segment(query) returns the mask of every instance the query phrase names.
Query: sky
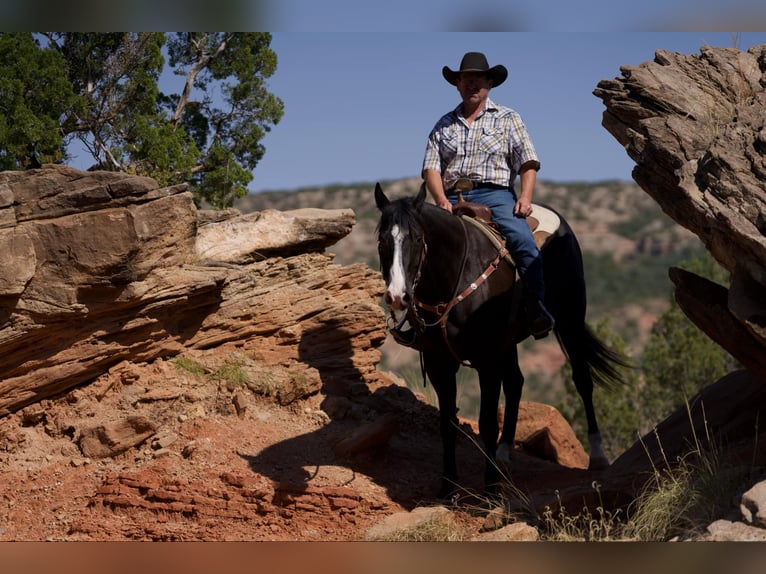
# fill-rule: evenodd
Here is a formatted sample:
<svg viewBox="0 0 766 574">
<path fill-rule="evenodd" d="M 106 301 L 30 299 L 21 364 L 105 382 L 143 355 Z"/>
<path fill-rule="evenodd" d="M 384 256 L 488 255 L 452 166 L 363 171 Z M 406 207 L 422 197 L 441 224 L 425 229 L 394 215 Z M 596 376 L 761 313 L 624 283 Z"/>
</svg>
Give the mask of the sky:
<svg viewBox="0 0 766 574">
<path fill-rule="evenodd" d="M 617 141 L 601 125 L 604 104 L 593 93 L 599 81 L 621 77 L 621 66 L 637 66 L 653 59 L 657 49 L 697 55 L 703 45 L 744 49 L 766 42 L 766 32 L 729 33 L 725 32 L 496 32 L 492 33 L 434 32 L 287 32 L 274 32 L 271 46 L 278 56 L 278 70 L 268 81 L 270 91 L 284 101 L 284 117 L 263 140 L 266 150 L 249 187 L 251 192 L 292 189 L 321 185 L 362 183 L 419 176 L 426 138 L 439 117 L 461 103 L 456 88 L 445 82 L 440 71 L 445 65 L 455 70 L 466 51 L 484 51 L 491 66 L 503 63 L 509 71 L 507 82 L 490 91 L 490 98 L 519 112 L 529 131 L 541 160 L 539 179 L 560 182 L 614 180 L 630 180 L 634 164 Z"/>
<path fill-rule="evenodd" d="M 279 66 L 267 85 L 285 104 L 284 117 L 263 140 L 267 153 L 254 171 L 250 192 L 419 177 L 426 137 L 439 117 L 459 104 L 458 92 L 441 77 L 443 65 L 456 69 L 465 51 L 484 51 L 491 65 L 503 64 L 510 70 L 507 82 L 490 92 L 490 98 L 519 112 L 527 125 L 541 160 L 540 179 L 561 182 L 614 180 L 630 180 L 633 164 L 617 141 L 601 125 L 604 104 L 592 94 L 599 81 L 621 76 L 620 66 L 636 66 L 653 59 L 656 49 L 698 54 L 702 45 L 745 48 L 765 42 L 766 10 L 764 0 L 643 0 L 639 3 L 616 0 L 538 0 L 533 3 L 514 0 L 389 0 L 382 2 L 351 0 L 138 0 L 113 4 L 100 0 L 10 0 L 0 4 L 0 18 L 7 30 L 42 29 L 99 31 L 208 29 L 271 32 Z"/>
</svg>

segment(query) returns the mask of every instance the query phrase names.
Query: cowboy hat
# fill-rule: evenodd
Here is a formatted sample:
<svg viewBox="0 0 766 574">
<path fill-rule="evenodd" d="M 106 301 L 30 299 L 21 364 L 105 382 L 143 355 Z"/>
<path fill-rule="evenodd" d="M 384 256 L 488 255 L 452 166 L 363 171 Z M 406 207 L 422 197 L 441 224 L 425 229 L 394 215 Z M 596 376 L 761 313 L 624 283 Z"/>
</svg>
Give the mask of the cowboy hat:
<svg viewBox="0 0 766 574">
<path fill-rule="evenodd" d="M 485 55 L 479 52 L 467 52 L 463 57 L 461 61 L 459 71 L 454 71 L 445 65 L 441 71 L 445 79 L 452 85 L 456 85 L 458 74 L 462 72 L 485 72 L 492 81 L 494 87 L 501 85 L 506 79 L 509 71 L 502 65 L 497 65 L 490 68 Z"/>
</svg>

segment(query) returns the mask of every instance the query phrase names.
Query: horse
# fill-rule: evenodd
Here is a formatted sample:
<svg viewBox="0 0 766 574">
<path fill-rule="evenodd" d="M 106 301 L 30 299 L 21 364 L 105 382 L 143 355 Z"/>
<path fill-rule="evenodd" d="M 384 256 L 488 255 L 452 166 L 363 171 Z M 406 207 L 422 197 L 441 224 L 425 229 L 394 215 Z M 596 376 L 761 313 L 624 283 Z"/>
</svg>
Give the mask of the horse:
<svg viewBox="0 0 766 574">
<path fill-rule="evenodd" d="M 530 335 L 523 303 L 525 298 L 523 282 L 518 280 L 515 267 L 504 254 L 504 243 L 493 242 L 486 233 L 460 216 L 425 201 L 425 183 L 416 196 L 389 200 L 378 182 L 373 193 L 380 217 L 376 230 L 381 271 L 385 284 L 384 300 L 397 326 L 389 328 L 397 342 L 420 351 L 422 369 L 437 394 L 443 455 L 443 471 L 438 496 L 444 500 L 454 496 L 458 482 L 456 446 L 458 427 L 456 399 L 456 374 L 462 364 L 477 370 L 480 389 L 479 436 L 485 456 L 484 493 L 495 497 L 501 484 L 500 465 L 510 465 L 524 378 L 518 363 L 517 344 Z M 622 381 L 619 366 L 628 366 L 627 360 L 599 340 L 586 322 L 586 290 L 581 249 L 569 224 L 557 213 L 561 223 L 542 248 L 545 285 L 545 305 L 555 318 L 554 333 L 571 366 L 573 381 L 585 407 L 590 450 L 589 469 L 597 470 L 609 467 L 592 401 L 594 383 L 613 386 Z M 499 443 L 498 406 L 501 386 L 507 401 Z M 397 322 L 395 312 L 403 313 Z"/>
</svg>

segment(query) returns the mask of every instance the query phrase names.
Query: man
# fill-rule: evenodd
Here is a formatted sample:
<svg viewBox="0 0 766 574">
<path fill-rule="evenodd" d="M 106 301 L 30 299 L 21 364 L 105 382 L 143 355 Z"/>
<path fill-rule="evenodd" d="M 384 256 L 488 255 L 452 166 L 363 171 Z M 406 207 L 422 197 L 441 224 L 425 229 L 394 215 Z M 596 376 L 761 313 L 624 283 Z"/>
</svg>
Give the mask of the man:
<svg viewBox="0 0 766 574">
<path fill-rule="evenodd" d="M 518 113 L 507 107 L 495 104 L 489 97 L 489 89 L 501 85 L 506 79 L 509 71 L 501 64 L 490 68 L 484 53 L 468 52 L 463 57 L 458 72 L 443 66 L 442 73 L 447 82 L 457 87 L 463 102 L 439 120 L 429 135 L 423 165 L 422 177 L 430 194 L 438 206 L 449 211 L 457 200 L 457 191 L 461 191 L 464 200 L 484 204 L 491 208 L 496 223 L 517 266 L 528 295 L 525 305 L 532 334 L 536 339 L 546 336 L 554 326 L 554 320 L 543 304 L 544 290 L 542 259 L 525 218 L 531 214 L 533 191 L 540 163 L 525 126 Z M 518 174 L 520 181 L 520 194 L 516 195 L 514 183 Z"/>
</svg>

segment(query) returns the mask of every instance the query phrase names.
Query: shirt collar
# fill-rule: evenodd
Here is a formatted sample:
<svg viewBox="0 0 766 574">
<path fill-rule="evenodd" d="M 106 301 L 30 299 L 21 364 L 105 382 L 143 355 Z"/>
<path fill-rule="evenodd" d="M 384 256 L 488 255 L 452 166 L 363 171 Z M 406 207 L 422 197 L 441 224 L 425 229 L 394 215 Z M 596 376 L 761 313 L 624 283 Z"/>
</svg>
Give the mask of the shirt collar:
<svg viewBox="0 0 766 574">
<path fill-rule="evenodd" d="M 498 106 L 488 97 L 485 103 L 483 113 L 490 111 L 494 112 L 498 110 Z M 462 116 L 462 101 L 454 108 L 453 112 L 457 118 Z"/>
</svg>

